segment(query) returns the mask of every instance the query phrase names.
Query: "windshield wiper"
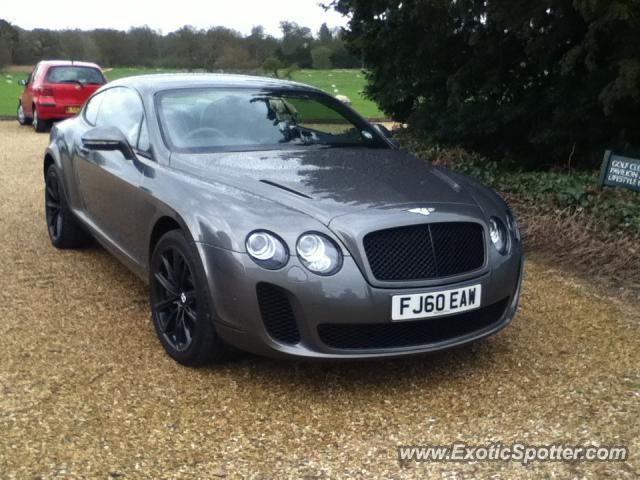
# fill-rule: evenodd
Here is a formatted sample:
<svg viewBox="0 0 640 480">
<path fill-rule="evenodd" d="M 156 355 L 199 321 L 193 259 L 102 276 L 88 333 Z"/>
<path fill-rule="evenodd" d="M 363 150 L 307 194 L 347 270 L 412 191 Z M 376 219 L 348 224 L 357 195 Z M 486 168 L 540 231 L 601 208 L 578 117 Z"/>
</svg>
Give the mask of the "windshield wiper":
<svg viewBox="0 0 640 480">
<path fill-rule="evenodd" d="M 84 83 L 78 80 L 74 80 L 68 79 L 70 80 L 65 80 L 58 82 L 61 83 L 70 84 L 74 83 L 79 85 L 82 87 L 86 86 L 85 85 Z"/>
</svg>

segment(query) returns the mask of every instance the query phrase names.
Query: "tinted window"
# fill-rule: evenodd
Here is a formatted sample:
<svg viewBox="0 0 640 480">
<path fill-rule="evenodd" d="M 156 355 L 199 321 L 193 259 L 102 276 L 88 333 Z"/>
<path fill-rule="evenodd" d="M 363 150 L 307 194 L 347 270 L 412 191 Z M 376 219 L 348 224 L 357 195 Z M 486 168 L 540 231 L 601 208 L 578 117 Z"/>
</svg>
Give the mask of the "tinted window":
<svg viewBox="0 0 640 480">
<path fill-rule="evenodd" d="M 101 85 L 105 83 L 105 79 L 100 71 L 94 68 L 89 67 L 67 66 L 58 66 L 56 67 L 51 67 L 48 71 L 46 78 L 46 83 L 55 83 L 59 84 L 70 83 L 79 83 L 87 85 Z"/>
<path fill-rule="evenodd" d="M 377 147 L 384 146 L 379 137 L 371 132 L 370 126 L 364 122 L 337 101 L 323 94 L 270 91 L 207 89 L 190 89 L 163 92 L 159 97 L 158 104 L 164 133 L 172 146 L 180 150 L 227 149 L 247 149 L 276 148 L 288 145 L 298 146 L 358 146 Z"/>
<path fill-rule="evenodd" d="M 85 108 L 84 116 L 88 123 L 95 126 L 100 107 L 103 99 L 105 97 L 104 93 L 95 96 L 90 99 Z"/>
<path fill-rule="evenodd" d="M 99 126 L 111 126 L 119 128 L 132 146 L 137 147 L 139 136 L 144 115 L 141 99 L 137 93 L 127 88 L 118 87 L 107 90 L 101 96 L 105 97 L 100 108 L 96 125 Z"/>
</svg>

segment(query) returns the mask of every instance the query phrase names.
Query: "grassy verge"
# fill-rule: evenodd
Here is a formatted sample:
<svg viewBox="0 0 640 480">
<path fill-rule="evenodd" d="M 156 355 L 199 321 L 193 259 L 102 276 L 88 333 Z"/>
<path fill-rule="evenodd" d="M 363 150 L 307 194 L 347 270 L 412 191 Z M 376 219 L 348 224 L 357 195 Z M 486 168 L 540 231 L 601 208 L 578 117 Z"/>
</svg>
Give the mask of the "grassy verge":
<svg viewBox="0 0 640 480">
<path fill-rule="evenodd" d="M 18 100 L 23 90 L 22 86 L 18 84 L 19 81 L 27 78 L 28 73 L 20 72 L 0 72 L 0 116 L 15 116 L 17 107 Z"/>
</svg>

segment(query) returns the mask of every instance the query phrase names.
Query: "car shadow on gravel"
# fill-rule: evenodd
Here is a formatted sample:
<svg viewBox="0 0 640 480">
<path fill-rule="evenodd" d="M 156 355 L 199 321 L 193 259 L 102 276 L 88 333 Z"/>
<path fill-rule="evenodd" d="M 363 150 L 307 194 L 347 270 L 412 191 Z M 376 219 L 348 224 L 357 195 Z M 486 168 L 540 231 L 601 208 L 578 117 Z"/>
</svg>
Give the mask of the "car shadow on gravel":
<svg viewBox="0 0 640 480">
<path fill-rule="evenodd" d="M 290 388 L 306 390 L 310 393 L 326 390 L 327 384 L 334 386 L 348 388 L 355 385 L 372 388 L 392 388 L 402 386 L 417 380 L 435 386 L 440 383 L 446 383 L 479 373 L 485 373 L 501 363 L 502 356 L 505 352 L 505 346 L 498 336 L 449 350 L 406 358 L 347 361 L 298 361 L 275 359 L 257 356 L 242 352 L 233 360 L 222 368 L 228 376 L 239 381 L 249 376 L 252 381 L 264 382 L 266 388 L 271 381 Z M 222 367 L 213 365 L 200 370 L 205 375 L 211 374 L 219 375 Z"/>
</svg>

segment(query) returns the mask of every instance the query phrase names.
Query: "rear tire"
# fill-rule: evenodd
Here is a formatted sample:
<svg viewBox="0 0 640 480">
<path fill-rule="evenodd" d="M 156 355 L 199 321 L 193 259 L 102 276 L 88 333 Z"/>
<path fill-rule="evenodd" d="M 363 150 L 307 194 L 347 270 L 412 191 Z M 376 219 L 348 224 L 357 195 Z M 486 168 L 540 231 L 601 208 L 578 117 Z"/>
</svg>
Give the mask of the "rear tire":
<svg viewBox="0 0 640 480">
<path fill-rule="evenodd" d="M 45 214 L 49 236 L 53 246 L 59 249 L 67 249 L 80 247 L 87 244 L 90 238 L 68 207 L 58 172 L 55 166 L 50 166 L 47 171 L 45 178 Z"/>
<path fill-rule="evenodd" d="M 23 126 L 26 125 L 30 125 L 32 120 L 31 118 L 27 117 L 24 111 L 24 109 L 21 102 L 19 101 L 16 114 L 18 123 Z"/>
<path fill-rule="evenodd" d="M 34 105 L 33 112 L 32 125 L 34 129 L 37 133 L 44 133 L 48 130 L 49 126 L 49 122 L 45 120 L 40 119 L 37 110 Z"/>
<path fill-rule="evenodd" d="M 234 350 L 220 338 L 215 329 L 208 287 L 203 267 L 194 246 L 190 244 L 179 230 L 174 230 L 165 234 L 158 242 L 151 257 L 150 266 L 150 297 L 153 323 L 158 337 L 168 355 L 180 364 L 192 367 L 222 362 L 228 359 Z"/>
</svg>

